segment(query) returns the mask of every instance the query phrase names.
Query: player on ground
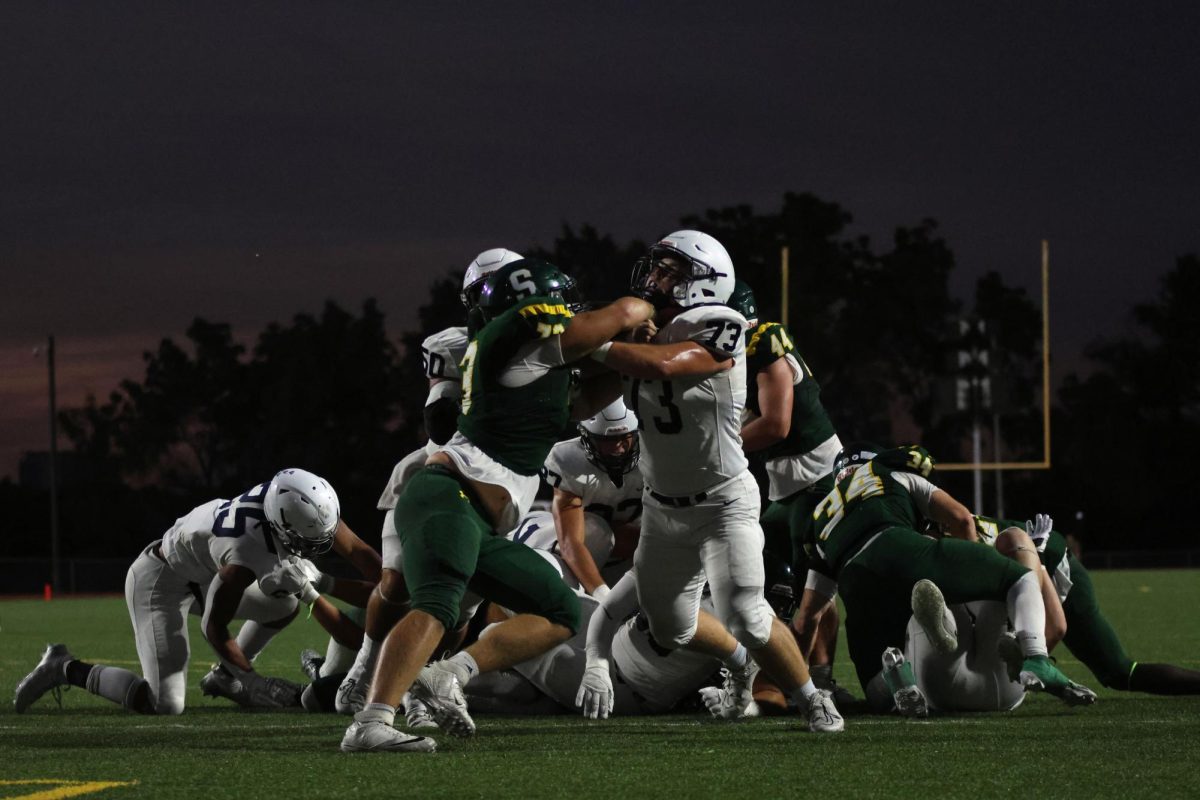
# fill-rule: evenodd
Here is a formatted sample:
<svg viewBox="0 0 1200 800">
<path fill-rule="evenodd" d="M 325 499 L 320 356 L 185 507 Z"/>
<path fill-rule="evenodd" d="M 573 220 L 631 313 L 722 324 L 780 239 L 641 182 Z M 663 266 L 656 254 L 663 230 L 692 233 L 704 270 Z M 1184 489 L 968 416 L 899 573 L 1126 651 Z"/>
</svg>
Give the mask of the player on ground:
<svg viewBox="0 0 1200 800">
<path fill-rule="evenodd" d="M 337 495 L 325 480 L 303 470 L 289 469 L 233 500 L 212 500 L 181 517 L 162 539 L 151 543 L 131 566 L 126 578 L 126 598 L 144 678 L 126 669 L 83 662 L 71 655 L 64 644 L 50 645 L 37 668 L 18 684 L 13 704 L 20 713 L 43 694 L 65 684 L 75 685 L 142 714 L 180 714 L 184 709 L 187 667 L 190 655 L 187 613 L 203 613 L 203 634 L 237 684 L 229 688 L 244 704 L 277 707 L 298 703 L 298 686 L 289 682 L 262 676 L 253 669 L 252 660 L 298 612 L 296 596 L 286 592 L 277 599 L 268 580 L 289 567 L 288 554 L 307 558 L 334 548 L 374 581 L 378 579 L 379 557 L 340 520 Z M 235 639 L 229 632 L 230 622 L 239 618 L 246 620 Z"/>
<path fill-rule="evenodd" d="M 757 487 L 749 471 L 740 436 L 741 416 L 746 397 L 745 318 L 727 306 L 735 279 L 732 261 L 717 239 L 696 231 L 679 231 L 661 239 L 634 268 L 633 289 L 659 307 L 654 325 L 641 330 L 648 343 L 613 342 L 601 355 L 604 363 L 624 377 L 626 402 L 642 420 L 642 473 L 646 481 L 642 533 L 635 559 L 638 597 L 656 642 L 668 648 L 686 647 L 695 637 L 699 604 L 706 578 L 720 619 L 738 643 L 735 653 L 711 652 L 722 659 L 737 657 L 745 666 L 732 672 L 726 698 L 748 703 L 753 678 L 760 664 L 808 715 L 811 730 L 839 731 L 844 724 L 828 693 L 814 687 L 791 633 L 777 620 L 763 594 L 763 534 L 758 522 L 760 505 Z M 728 716 L 738 716 L 745 707 L 730 707 Z M 607 674 L 597 666 L 595 675 Z"/>
<path fill-rule="evenodd" d="M 462 360 L 463 400 L 456 433 L 407 483 L 396 505 L 395 518 L 403 553 L 403 573 L 413 607 L 387 635 L 376 663 L 367 702 L 342 739 L 343 751 L 433 751 L 432 739 L 405 735 L 392 727 L 397 705 L 410 686 L 414 697 L 426 704 L 440 726 L 462 736 L 475 732 L 461 688 L 474 675 L 520 663 L 566 640 L 579 626 L 579 601 L 541 556 L 497 534 L 510 530 L 528 509 L 539 486 L 538 474 L 548 453 L 568 422 L 570 374 L 565 365 L 585 356 L 620 333 L 634 329 L 652 316 L 652 306 L 636 298 L 623 298 L 602 309 L 574 315 L 564 299 L 574 283 L 547 262 L 525 259 L 507 265 L 486 278 L 479 305 L 485 323 L 472 340 Z M 517 614 L 494 628 L 491 634 L 450 659 L 425 666 L 441 638 L 457 624 L 467 587 Z"/>
<path fill-rule="evenodd" d="M 541 474 L 553 490 L 552 513 L 555 551 L 586 593 L 601 601 L 613 583 L 626 571 L 637 544 L 642 508 L 643 479 L 637 469 L 640 452 L 637 416 L 619 398 L 599 413 L 579 424 L 580 437 L 557 443 L 552 449 Z M 541 538 L 547 533 L 544 529 L 539 532 L 525 528 L 516 533 Z M 597 551 L 606 539 L 607 548 L 599 560 Z M 539 547 L 532 540 L 528 546 Z"/>
<path fill-rule="evenodd" d="M 978 600 L 1003 601 L 1017 633 L 1017 669 L 1026 688 L 1051 692 L 1070 704 L 1093 703 L 1095 694 L 1069 680 L 1050 661 L 1045 641 L 1045 614 L 1037 574 L 990 549 L 978 546 L 971 513 L 947 493 L 926 480 L 934 461 L 921 447 L 906 447 L 882 451 L 870 445 L 851 445 L 838 457 L 835 489 L 820 503 L 814 515 L 815 550 L 820 559 L 812 563 L 807 588 L 830 600 L 839 591 L 845 604 L 848 648 L 869 701 L 883 710 L 908 699 L 888 693 L 879 666 L 882 653 L 889 647 L 902 648 L 910 611 L 940 650 L 951 653 L 958 645 L 954 630 L 947 626 L 946 597 L 954 604 Z M 932 539 L 918 533 L 927 518 L 942 525 L 954 538 Z"/>
<path fill-rule="evenodd" d="M 426 459 L 450 439 L 456 430 L 462 395 L 462 374 L 459 367 L 469 343 L 469 327 L 451 326 L 426 338 L 422 345 L 423 364 L 430 388 L 424 408 L 425 428 L 430 441 L 396 464 L 376 506 L 385 513 L 382 531 L 383 576 L 368 604 L 363 645 L 338 689 L 336 707 L 339 713 L 352 714 L 360 710 L 364 701 L 379 645 L 396 622 L 408 610 L 408 594 L 403 582 L 402 557 L 394 519 L 394 507 L 406 480 L 424 465 Z M 484 281 L 488 275 L 523 256 L 505 248 L 494 248 L 482 252 L 469 264 L 464 274 L 460 296 L 471 326 L 479 327 L 477 305 Z M 414 718 L 421 715 L 420 709 L 415 709 Z"/>
<path fill-rule="evenodd" d="M 1166 695 L 1200 694 L 1200 672 L 1168 664 L 1136 662 L 1129 658 L 1112 626 L 1102 614 L 1090 575 L 1068 547 L 1065 537 L 1053 528 L 1052 520 L 1044 515 L 1037 515 L 1038 523 L 1045 519 L 1045 525 L 1033 525 L 1032 539 L 1041 562 L 1052 579 L 1062 603 L 1066 630 L 1063 642 L 1071 653 L 1087 666 L 1106 688 Z M 1003 531 L 1020 525 L 1015 521 L 976 516 L 976 527 L 981 541 L 992 544 Z"/>
</svg>

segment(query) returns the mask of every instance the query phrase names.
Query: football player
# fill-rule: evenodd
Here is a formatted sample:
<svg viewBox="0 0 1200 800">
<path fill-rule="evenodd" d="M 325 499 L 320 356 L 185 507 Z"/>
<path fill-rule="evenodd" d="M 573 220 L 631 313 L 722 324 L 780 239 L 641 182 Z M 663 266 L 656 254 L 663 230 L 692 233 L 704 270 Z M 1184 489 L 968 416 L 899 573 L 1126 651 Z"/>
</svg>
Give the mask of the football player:
<svg viewBox="0 0 1200 800">
<path fill-rule="evenodd" d="M 642 419 L 642 473 L 646 482 L 641 538 L 635 557 L 638 598 L 655 640 L 667 648 L 687 647 L 695 635 L 702 591 L 707 578 L 718 617 L 738 643 L 733 653 L 713 652 L 722 660 L 733 658 L 744 665 L 731 671 L 726 698 L 748 704 L 754 677 L 760 664 L 809 716 L 810 730 L 838 732 L 844 724 L 829 695 L 814 686 L 791 633 L 777 620 L 763 594 L 763 534 L 758 522 L 760 507 L 758 488 L 749 471 L 740 436 L 742 411 L 746 401 L 745 318 L 727 306 L 735 280 L 733 264 L 724 247 L 712 236 L 687 229 L 665 236 L 634 266 L 633 289 L 659 309 L 653 325 L 640 329 L 638 342 L 613 342 L 598 357 L 624 378 L 626 403 Z M 729 716 L 741 715 L 745 708 L 730 708 Z M 598 665 L 588 673 L 607 674 Z"/>
<path fill-rule="evenodd" d="M 814 513 L 815 552 L 806 588 L 827 602 L 839 591 L 843 599 L 849 652 L 869 701 L 883 710 L 907 699 L 888 692 L 879 668 L 881 655 L 888 647 L 902 647 L 910 613 L 941 652 L 953 652 L 958 644 L 945 604 L 991 599 L 1005 604 L 1016 631 L 1016 651 L 1010 654 L 1026 688 L 1051 692 L 1071 705 L 1094 702 L 1095 694 L 1065 677 L 1049 659 L 1045 638 L 1045 615 L 1038 574 L 988 548 L 978 546 L 972 514 L 956 500 L 927 480 L 934 461 L 922 447 L 904 447 L 885 451 L 871 445 L 851 445 L 838 456 L 834 489 L 822 500 Z M 926 518 L 941 525 L 951 536 L 937 540 L 918 533 Z M 802 604 L 800 612 L 810 614 L 818 604 Z"/>
<path fill-rule="evenodd" d="M 1068 547 L 1065 537 L 1053 528 L 1052 519 L 1038 514 L 1033 524 L 1025 523 L 1032 531 L 1032 541 L 1045 572 L 1051 576 L 1065 615 L 1065 635 L 1062 640 L 1068 650 L 1089 668 L 1105 687 L 1123 691 L 1134 691 L 1165 695 L 1200 694 L 1200 672 L 1168 664 L 1135 662 L 1128 656 L 1111 624 L 1102 614 L 1090 575 Z M 1005 531 L 1021 526 L 1015 521 L 976 516 L 976 527 L 981 541 L 992 545 Z"/>
<path fill-rule="evenodd" d="M 291 586 L 281 588 L 280 573 L 294 571 L 288 554 L 308 558 L 334 549 L 356 566 L 372 583 L 378 580 L 379 556 L 340 520 L 338 497 L 328 482 L 304 470 L 288 469 L 233 500 L 213 500 L 180 517 L 161 539 L 150 544 L 129 568 L 126 581 L 126 598 L 143 675 L 117 667 L 87 663 L 74 657 L 63 644 L 50 645 L 38 666 L 18 684 L 13 702 L 19 713 L 48 691 L 73 684 L 139 713 L 173 715 L 184 711 L 187 668 L 190 654 L 187 614 L 202 613 L 202 630 L 228 675 L 225 690 L 247 705 L 278 707 L 298 704 L 298 685 L 276 678 L 266 678 L 253 669 L 252 660 L 297 613 L 298 603 Z M 246 619 L 235 639 L 228 630 L 231 621 Z M 316 600 L 311 583 L 304 592 L 306 601 Z"/>
<path fill-rule="evenodd" d="M 623 298 L 604 308 L 575 315 L 566 301 L 575 284 L 548 262 L 522 258 L 494 272 L 485 279 L 478 306 L 484 325 L 476 331 L 462 359 L 462 409 L 455 434 L 407 481 L 394 509 L 397 532 L 403 551 L 403 573 L 412 606 L 386 637 L 377 658 L 366 705 L 356 714 L 341 743 L 342 751 L 434 751 L 433 739 L 403 734 L 393 727 L 396 708 L 406 691 L 426 705 L 440 727 L 458 735 L 473 735 L 475 727 L 461 689 L 474 675 L 522 662 L 566 640 L 579 627 L 579 601 L 548 564 L 532 550 L 495 534 L 512 529 L 529 507 L 540 484 L 538 473 L 569 419 L 570 372 L 565 365 L 586 356 L 617 335 L 648 321 L 654 309 L 640 298 Z M 517 613 L 494 628 L 490 635 L 448 659 L 425 666 L 443 636 L 457 625 L 468 584 L 473 591 Z"/>
<path fill-rule="evenodd" d="M 642 507 L 643 480 L 637 468 L 640 452 L 637 416 L 618 398 L 598 414 L 578 424 L 580 436 L 555 444 L 547 458 L 541 474 L 553 490 L 552 512 L 553 524 L 548 532 L 543 521 L 540 529 L 521 526 L 513 534 L 519 537 L 535 537 L 525 543 L 537 550 L 537 542 L 549 533 L 555 537 L 553 550 L 586 593 L 601 601 L 611 585 L 627 570 L 637 543 Z"/>
<path fill-rule="evenodd" d="M 802 580 L 807 573 L 806 528 L 811 527 L 813 509 L 833 487 L 832 465 L 842 445 L 820 400 L 820 388 L 809 367 L 796 349 L 790 331 L 778 322 L 760 322 L 754 292 L 747 283 L 736 279 L 728 305 L 747 319 L 746 346 L 747 384 L 746 420 L 741 431 L 744 451 L 763 458 L 768 481 L 768 505 L 760 519 L 766 539 L 766 550 L 790 559 L 792 574 Z M 832 665 L 836 646 L 839 621 L 835 604 L 828 607 L 819 620 L 819 632 L 811 652 L 804 654 L 817 686 L 833 690 Z"/>
<path fill-rule="evenodd" d="M 470 342 L 468 327 L 451 326 L 426 338 L 422 345 L 423 364 L 429 383 L 429 392 L 424 409 L 425 428 L 429 439 L 426 445 L 411 453 L 395 465 L 377 505 L 385 514 L 382 531 L 383 578 L 372 595 L 368 604 L 363 645 L 358 651 L 355 661 L 338 688 L 336 706 L 338 713 L 352 714 L 360 710 L 364 701 L 379 644 L 407 609 L 407 591 L 403 584 L 402 558 L 394 520 L 394 507 L 406 480 L 424 465 L 426 458 L 449 440 L 456 430 L 462 395 L 462 375 L 459 366 Z M 464 274 L 460 296 L 472 327 L 478 324 L 477 304 L 485 277 L 504 266 L 522 258 L 520 254 L 504 248 L 494 248 L 482 252 L 469 264 Z M 468 602 L 464 615 L 479 603 Z M 465 625 L 459 625 L 455 629 L 465 633 Z M 420 716 L 420 708 L 412 711 Z"/>
</svg>

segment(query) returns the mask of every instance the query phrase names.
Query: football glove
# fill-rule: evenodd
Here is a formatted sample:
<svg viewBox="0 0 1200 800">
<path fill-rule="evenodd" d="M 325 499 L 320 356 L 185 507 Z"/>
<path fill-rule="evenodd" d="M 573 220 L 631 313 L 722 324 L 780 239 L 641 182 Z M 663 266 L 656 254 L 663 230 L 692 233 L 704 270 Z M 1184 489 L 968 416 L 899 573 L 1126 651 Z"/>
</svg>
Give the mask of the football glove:
<svg viewBox="0 0 1200 800">
<path fill-rule="evenodd" d="M 607 658 L 588 657 L 580 687 L 575 701 L 577 706 L 581 708 L 584 716 L 589 719 L 607 719 L 612 711 L 614 700 L 614 692 Z"/>
<path fill-rule="evenodd" d="M 1032 521 L 1027 520 L 1025 524 L 1025 529 L 1035 545 L 1039 553 L 1044 552 L 1050 534 L 1053 526 L 1053 520 L 1049 515 L 1043 514 L 1037 514 Z"/>
<path fill-rule="evenodd" d="M 252 672 L 238 676 L 244 690 L 245 706 L 261 708 L 284 708 L 297 706 L 302 688 L 299 684 L 277 677 L 265 677 Z"/>
<path fill-rule="evenodd" d="M 319 588 L 327 579 L 312 562 L 297 556 L 293 556 L 282 561 L 270 572 L 259 579 L 259 585 L 263 592 L 270 596 L 280 598 L 298 594 L 303 602 L 310 604 L 314 601 L 319 593 Z"/>
</svg>

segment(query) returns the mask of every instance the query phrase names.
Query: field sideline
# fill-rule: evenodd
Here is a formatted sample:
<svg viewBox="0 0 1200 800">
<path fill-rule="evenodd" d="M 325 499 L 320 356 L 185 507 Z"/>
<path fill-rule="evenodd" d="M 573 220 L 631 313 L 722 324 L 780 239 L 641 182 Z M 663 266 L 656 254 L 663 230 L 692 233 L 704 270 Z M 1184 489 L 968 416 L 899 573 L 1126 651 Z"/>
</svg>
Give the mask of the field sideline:
<svg viewBox="0 0 1200 800">
<path fill-rule="evenodd" d="M 61 711 L 49 695 L 20 717 L 11 711 L 12 690 L 50 641 L 65 641 L 82 659 L 136 667 L 136 654 L 123 599 L 0 601 L 0 683 L 5 697 L 0 719 L 0 797 L 146 798 L 401 798 L 782 797 L 953 796 L 1194 797 L 1200 794 L 1200 697 L 1168 698 L 1108 691 L 1064 649 L 1058 652 L 1060 666 L 1075 679 L 1096 689 L 1101 699 L 1093 708 L 1069 709 L 1049 697 L 1031 696 L 1015 713 L 964 715 L 917 723 L 883 716 L 848 716 L 845 734 L 813 736 L 793 717 L 724 724 L 693 716 L 619 719 L 594 724 L 575 717 L 479 718 L 479 736 L 464 742 L 440 735 L 437 755 L 343 755 L 336 750 L 346 718 L 295 713 L 241 712 L 228 703 L 201 697 L 195 685 L 212 660 L 193 619 L 188 708 L 183 717 L 151 718 L 132 715 L 77 688 L 65 693 Z M 1133 658 L 1200 668 L 1200 571 L 1093 572 L 1101 603 Z M 297 656 L 301 647 L 325 648 L 316 623 L 299 621 L 275 640 L 259 660 L 262 671 L 301 680 Z M 835 675 L 861 697 L 843 648 Z"/>
</svg>

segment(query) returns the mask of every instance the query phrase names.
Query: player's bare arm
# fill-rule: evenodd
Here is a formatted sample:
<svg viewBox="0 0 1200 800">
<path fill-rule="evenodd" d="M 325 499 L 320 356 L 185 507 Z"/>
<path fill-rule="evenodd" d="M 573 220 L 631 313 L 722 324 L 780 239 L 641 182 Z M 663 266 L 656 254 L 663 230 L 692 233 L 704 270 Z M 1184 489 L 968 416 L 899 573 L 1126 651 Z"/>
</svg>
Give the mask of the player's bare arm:
<svg viewBox="0 0 1200 800">
<path fill-rule="evenodd" d="M 583 358 L 620 334 L 633 330 L 653 317 L 655 312 L 653 306 L 644 300 L 633 297 L 623 297 L 602 308 L 578 314 L 573 317 L 569 326 L 560 336 L 560 344 L 564 361 L 568 363 Z"/>
<path fill-rule="evenodd" d="M 667 344 L 639 344 L 614 342 L 608 352 L 604 363 L 620 373 L 635 378 L 647 380 L 667 380 L 710 377 L 732 368 L 734 361 L 731 355 L 718 354 L 693 340 Z"/>
<path fill-rule="evenodd" d="M 585 544 L 585 524 L 582 498 L 570 492 L 555 488 L 551 509 L 554 520 L 560 555 L 588 594 L 594 594 L 596 588 L 605 584 L 594 561 Z"/>
<path fill-rule="evenodd" d="M 929 515 L 935 522 L 939 523 L 947 534 L 953 537 L 975 542 L 979 541 L 974 522 L 974 517 L 970 511 L 945 491 L 938 489 L 932 493 L 929 503 Z"/>
<path fill-rule="evenodd" d="M 382 572 L 382 561 L 378 552 L 372 547 L 364 542 L 347 526 L 343 520 L 339 519 L 333 542 L 332 549 L 354 566 L 365 579 L 373 584 L 379 582 Z"/>
<path fill-rule="evenodd" d="M 242 565 L 228 564 L 220 569 L 209 589 L 202 624 L 204 635 L 221 660 L 245 672 L 253 671 L 253 667 L 242 651 L 229 629 L 245 591 L 256 579 L 255 573 Z"/>
<path fill-rule="evenodd" d="M 747 423 L 742 429 L 743 449 L 747 452 L 760 450 L 785 439 L 791 430 L 794 383 L 792 370 L 786 358 L 779 358 L 757 373 L 756 380 L 758 391 L 758 399 L 761 415 Z"/>
</svg>

